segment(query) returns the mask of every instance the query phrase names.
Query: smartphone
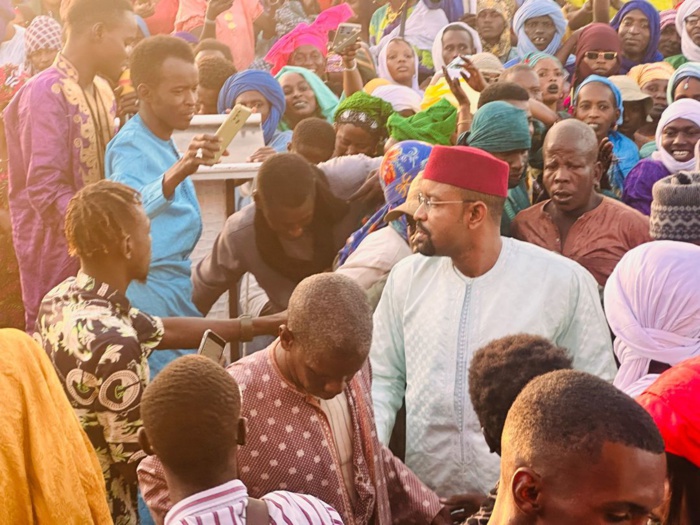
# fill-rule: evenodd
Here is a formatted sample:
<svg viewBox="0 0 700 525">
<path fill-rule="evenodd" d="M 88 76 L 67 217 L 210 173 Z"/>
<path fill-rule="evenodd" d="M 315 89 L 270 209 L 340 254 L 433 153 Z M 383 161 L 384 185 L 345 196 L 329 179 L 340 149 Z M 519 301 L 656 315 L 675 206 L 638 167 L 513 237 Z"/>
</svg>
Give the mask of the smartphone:
<svg viewBox="0 0 700 525">
<path fill-rule="evenodd" d="M 237 104 L 228 115 L 226 119 L 221 125 L 215 135 L 221 139 L 221 146 L 214 158 L 215 162 L 219 161 L 223 153 L 230 144 L 235 136 L 242 128 L 253 111 L 243 105 Z"/>
<path fill-rule="evenodd" d="M 218 364 L 221 361 L 226 343 L 224 339 L 211 330 L 206 330 L 203 336 L 197 353 L 211 359 Z"/>
<path fill-rule="evenodd" d="M 350 46 L 355 44 L 361 35 L 362 26 L 360 24 L 350 23 L 342 23 L 338 26 L 331 49 L 335 53 L 340 53 Z"/>
<path fill-rule="evenodd" d="M 464 60 L 459 56 L 455 57 L 447 66 L 448 69 L 461 69 L 465 64 Z M 465 57 L 471 59 L 471 56 L 467 56 Z"/>
</svg>

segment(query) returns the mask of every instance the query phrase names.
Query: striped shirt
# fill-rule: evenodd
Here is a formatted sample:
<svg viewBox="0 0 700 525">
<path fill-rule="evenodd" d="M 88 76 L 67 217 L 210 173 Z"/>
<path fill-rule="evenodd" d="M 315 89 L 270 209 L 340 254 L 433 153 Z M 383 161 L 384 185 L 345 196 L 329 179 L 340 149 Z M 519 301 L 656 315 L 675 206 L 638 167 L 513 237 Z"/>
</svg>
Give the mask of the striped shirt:
<svg viewBox="0 0 700 525">
<path fill-rule="evenodd" d="M 178 502 L 165 516 L 165 525 L 245 525 L 247 521 L 246 509 L 248 504 L 248 492 L 246 486 L 239 480 L 233 480 L 216 487 L 196 494 Z M 344 525 L 339 514 L 330 506 L 315 497 L 283 491 L 275 491 L 260 498 L 266 504 L 270 519 L 270 525 L 288 525 L 292 523 L 296 525 Z"/>
</svg>

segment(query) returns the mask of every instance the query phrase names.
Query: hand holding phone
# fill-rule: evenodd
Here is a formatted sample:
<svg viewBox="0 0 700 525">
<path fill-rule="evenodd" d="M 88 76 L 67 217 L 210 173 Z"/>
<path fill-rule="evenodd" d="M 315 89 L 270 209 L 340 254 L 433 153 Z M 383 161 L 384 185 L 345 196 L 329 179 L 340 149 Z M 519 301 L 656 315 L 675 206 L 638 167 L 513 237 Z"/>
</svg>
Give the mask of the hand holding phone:
<svg viewBox="0 0 700 525">
<path fill-rule="evenodd" d="M 218 162 L 226 149 L 230 144 L 236 135 L 242 128 L 245 124 L 252 111 L 248 108 L 240 104 L 236 104 L 227 117 L 216 132 L 216 136 L 221 140 L 219 151 L 214 157 L 214 163 Z"/>
<path fill-rule="evenodd" d="M 357 42 L 361 35 L 362 27 L 360 24 L 348 23 L 340 23 L 336 32 L 331 49 L 332 52 L 340 54 L 346 49 Z"/>
</svg>

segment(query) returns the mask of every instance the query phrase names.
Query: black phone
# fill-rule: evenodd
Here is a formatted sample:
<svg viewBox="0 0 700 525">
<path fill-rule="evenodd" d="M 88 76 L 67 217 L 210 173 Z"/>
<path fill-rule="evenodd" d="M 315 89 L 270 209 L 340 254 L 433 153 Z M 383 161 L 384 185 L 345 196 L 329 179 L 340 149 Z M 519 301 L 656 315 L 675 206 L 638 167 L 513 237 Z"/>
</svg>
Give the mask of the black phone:
<svg viewBox="0 0 700 525">
<path fill-rule="evenodd" d="M 222 358 L 226 343 L 226 341 L 217 334 L 211 330 L 206 330 L 203 336 L 197 353 L 211 359 L 216 363 L 220 363 Z"/>
</svg>

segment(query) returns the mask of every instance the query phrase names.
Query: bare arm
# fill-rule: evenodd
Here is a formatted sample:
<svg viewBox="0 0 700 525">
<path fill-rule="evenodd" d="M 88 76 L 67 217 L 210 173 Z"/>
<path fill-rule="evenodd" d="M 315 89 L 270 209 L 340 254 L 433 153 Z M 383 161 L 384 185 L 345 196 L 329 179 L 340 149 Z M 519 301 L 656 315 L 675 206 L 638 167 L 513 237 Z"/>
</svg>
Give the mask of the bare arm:
<svg viewBox="0 0 700 525">
<path fill-rule="evenodd" d="M 592 7 L 593 15 L 593 22 L 609 24 L 610 20 L 609 16 L 611 3 L 610 0 L 591 0 L 593 3 L 593 9 Z"/>
<path fill-rule="evenodd" d="M 562 119 L 557 113 L 553 111 L 541 102 L 530 98 L 529 103 L 530 109 L 534 118 L 540 121 L 548 128 L 557 122 Z"/>
<path fill-rule="evenodd" d="M 555 54 L 556 58 L 564 65 L 567 61 L 570 55 L 575 54 L 578 41 L 581 31 L 580 29 L 573 32 L 570 37 L 566 40 Z"/>
<path fill-rule="evenodd" d="M 363 88 L 363 83 L 361 75 L 357 66 L 356 58 L 357 52 L 361 46 L 359 42 L 354 45 L 349 47 L 340 53 L 343 60 L 343 65 L 344 69 L 343 74 L 343 90 L 346 97 L 362 90 Z"/>
</svg>

